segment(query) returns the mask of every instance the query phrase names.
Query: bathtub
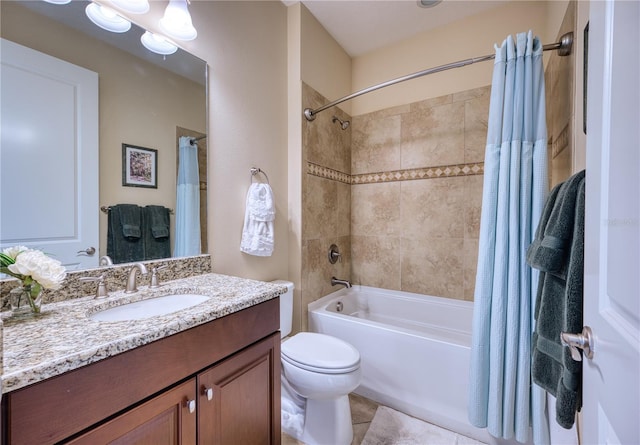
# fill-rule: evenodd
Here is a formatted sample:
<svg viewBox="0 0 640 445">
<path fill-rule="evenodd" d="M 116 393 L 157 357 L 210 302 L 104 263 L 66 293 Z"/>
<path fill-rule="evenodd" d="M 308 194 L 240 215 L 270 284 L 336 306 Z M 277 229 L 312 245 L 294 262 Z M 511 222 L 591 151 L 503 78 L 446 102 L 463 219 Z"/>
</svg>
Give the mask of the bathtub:
<svg viewBox="0 0 640 445">
<path fill-rule="evenodd" d="M 361 355 L 362 383 L 354 392 L 384 405 L 458 433 L 486 443 L 493 442 L 486 430 L 474 427 L 467 421 L 467 396 L 473 303 L 469 302 L 355 285 L 350 289 L 342 289 L 309 304 L 309 327 L 312 332 L 324 333 L 343 339 L 357 348 Z"/>
</svg>

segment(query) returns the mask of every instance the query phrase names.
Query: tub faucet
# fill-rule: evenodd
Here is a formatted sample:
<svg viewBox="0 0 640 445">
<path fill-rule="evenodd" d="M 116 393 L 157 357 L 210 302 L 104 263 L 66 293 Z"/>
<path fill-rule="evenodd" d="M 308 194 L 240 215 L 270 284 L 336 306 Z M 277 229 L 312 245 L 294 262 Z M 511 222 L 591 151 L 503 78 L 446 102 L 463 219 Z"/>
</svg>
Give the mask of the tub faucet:
<svg viewBox="0 0 640 445">
<path fill-rule="evenodd" d="M 350 288 L 352 287 L 351 283 L 347 280 L 342 280 L 335 278 L 337 277 L 332 277 L 331 280 L 331 285 L 333 286 L 338 285 L 342 285 L 346 287 L 346 288 Z"/>
<path fill-rule="evenodd" d="M 142 275 L 147 275 L 148 272 L 144 264 L 140 263 L 135 263 L 130 270 L 126 286 L 125 293 L 134 293 L 138 291 L 136 281 L 136 271 L 139 270 Z"/>
</svg>

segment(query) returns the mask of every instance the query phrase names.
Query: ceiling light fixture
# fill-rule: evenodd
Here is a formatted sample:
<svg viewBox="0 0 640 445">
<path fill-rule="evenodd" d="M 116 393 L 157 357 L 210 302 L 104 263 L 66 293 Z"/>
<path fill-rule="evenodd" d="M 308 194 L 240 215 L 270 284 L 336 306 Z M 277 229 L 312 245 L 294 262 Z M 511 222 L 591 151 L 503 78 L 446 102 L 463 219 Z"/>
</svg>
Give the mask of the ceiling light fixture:
<svg viewBox="0 0 640 445">
<path fill-rule="evenodd" d="M 145 48 L 155 53 L 163 55 L 169 55 L 174 53 L 177 51 L 178 47 L 167 41 L 165 37 L 163 36 L 146 31 L 141 37 L 141 42 Z"/>
<path fill-rule="evenodd" d="M 442 2 L 442 0 L 418 0 L 417 2 L 418 6 L 422 7 L 423 8 L 430 8 L 435 6 Z"/>
<path fill-rule="evenodd" d="M 160 28 L 171 38 L 179 40 L 192 40 L 196 38 L 197 32 L 192 23 L 191 17 L 188 10 L 187 0 L 170 0 L 170 1 L 165 10 L 164 16 L 160 21 Z"/>
<path fill-rule="evenodd" d="M 119 15 L 113 10 L 107 7 L 92 2 L 85 9 L 86 14 L 93 23 L 102 28 L 109 31 L 119 33 L 123 33 L 127 31 L 131 28 L 131 23 Z"/>
<path fill-rule="evenodd" d="M 53 4 L 61 5 L 70 3 L 72 1 L 70 0 L 43 0 L 46 2 Z"/>
<path fill-rule="evenodd" d="M 148 0 L 111 0 L 114 5 L 119 8 L 129 13 L 136 14 L 143 14 L 149 11 L 150 7 Z"/>
</svg>

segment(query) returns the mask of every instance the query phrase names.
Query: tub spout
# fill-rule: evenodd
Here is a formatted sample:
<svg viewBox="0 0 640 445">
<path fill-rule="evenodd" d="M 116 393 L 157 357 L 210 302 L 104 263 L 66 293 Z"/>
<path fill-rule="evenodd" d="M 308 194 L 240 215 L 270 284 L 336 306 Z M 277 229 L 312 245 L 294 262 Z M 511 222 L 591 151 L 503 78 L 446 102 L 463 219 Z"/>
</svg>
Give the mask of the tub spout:
<svg viewBox="0 0 640 445">
<path fill-rule="evenodd" d="M 342 285 L 346 287 L 346 288 L 350 288 L 352 287 L 351 283 L 347 280 L 342 280 L 335 278 L 337 277 L 332 277 L 331 280 L 331 285 L 333 286 L 338 285 Z"/>
</svg>

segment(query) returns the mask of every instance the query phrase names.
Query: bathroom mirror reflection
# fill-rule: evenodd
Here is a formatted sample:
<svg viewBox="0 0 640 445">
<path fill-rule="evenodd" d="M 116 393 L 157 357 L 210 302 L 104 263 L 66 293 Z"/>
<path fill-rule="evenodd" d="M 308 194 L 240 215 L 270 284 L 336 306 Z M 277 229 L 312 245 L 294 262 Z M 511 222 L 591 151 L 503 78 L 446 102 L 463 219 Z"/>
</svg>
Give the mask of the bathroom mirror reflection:
<svg viewBox="0 0 640 445">
<path fill-rule="evenodd" d="M 180 49 L 176 53 L 164 56 L 150 52 L 139 42 L 144 30 L 134 24 L 130 30 L 119 35 L 99 28 L 88 19 L 84 11 L 88 2 L 76 0 L 62 6 L 41 1 L 4 1 L 0 3 L 1 34 L 4 49 L 7 41 L 38 52 L 96 74 L 97 92 L 93 113 L 96 117 L 93 141 L 85 137 L 92 132 L 77 129 L 78 122 L 59 122 L 58 116 L 45 113 L 43 104 L 51 89 L 43 83 L 44 94 L 34 93 L 31 99 L 40 115 L 22 115 L 6 100 L 10 95 L 4 81 L 2 88 L 2 161 L 26 166 L 10 173 L 3 167 L 0 247 L 22 244 L 54 254 L 71 270 L 98 266 L 99 258 L 107 253 L 108 208 L 120 204 L 135 204 L 139 206 L 162 206 L 170 210 L 170 243 L 172 252 L 175 235 L 176 193 L 179 137 L 186 136 L 197 138 L 200 187 L 201 253 L 207 253 L 206 224 L 206 164 L 207 150 L 206 129 L 206 62 Z M 123 144 L 156 150 L 157 155 L 156 188 L 123 186 Z M 69 108 L 89 122 L 92 112 L 71 103 Z M 53 130 L 57 133 L 55 141 L 68 141 L 62 145 L 44 137 Z M 13 183 L 20 179 L 29 185 L 18 191 Z M 94 154 L 85 156 L 79 152 L 92 144 Z M 3 81 L 9 71 L 3 54 Z M 57 253 L 51 245 L 70 244 Z M 97 189 L 87 202 L 86 190 Z M 86 91 L 78 87 L 77 97 Z M 91 157 L 95 158 L 85 166 L 84 161 Z M 81 232 L 86 227 L 90 228 L 88 235 Z M 93 246 L 96 252 L 92 255 L 88 254 Z M 64 125 L 72 130 L 65 134 Z M 88 180 L 87 188 L 80 180 Z"/>
</svg>

